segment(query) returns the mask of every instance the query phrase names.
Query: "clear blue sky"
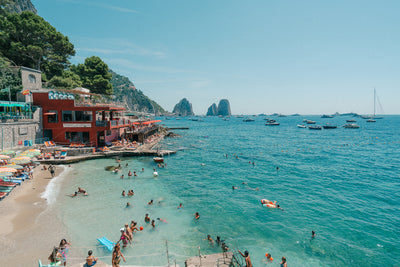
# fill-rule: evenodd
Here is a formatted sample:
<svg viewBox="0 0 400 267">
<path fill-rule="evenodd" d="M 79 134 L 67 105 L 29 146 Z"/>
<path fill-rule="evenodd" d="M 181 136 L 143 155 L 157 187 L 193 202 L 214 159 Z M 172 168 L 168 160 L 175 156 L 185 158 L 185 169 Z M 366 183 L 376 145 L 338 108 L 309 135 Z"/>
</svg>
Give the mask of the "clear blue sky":
<svg viewBox="0 0 400 267">
<path fill-rule="evenodd" d="M 32 0 L 39 14 L 70 39 L 78 53 L 70 61 L 75 64 L 83 62 L 86 57 L 99 56 L 116 72 L 129 78 L 148 96 L 170 111 L 179 100 L 185 97 L 190 101 L 196 114 L 205 114 L 209 106 L 223 98 L 229 99 L 233 114 L 281 113 L 286 114 L 328 114 L 336 112 L 354 112 L 368 114 L 373 113 L 373 90 L 375 86 L 385 114 L 400 114 L 400 1 L 340 0 L 323 1 L 317 0 L 255 0 L 247 1 L 235 0 L 169 1 L 107 0 Z"/>
</svg>

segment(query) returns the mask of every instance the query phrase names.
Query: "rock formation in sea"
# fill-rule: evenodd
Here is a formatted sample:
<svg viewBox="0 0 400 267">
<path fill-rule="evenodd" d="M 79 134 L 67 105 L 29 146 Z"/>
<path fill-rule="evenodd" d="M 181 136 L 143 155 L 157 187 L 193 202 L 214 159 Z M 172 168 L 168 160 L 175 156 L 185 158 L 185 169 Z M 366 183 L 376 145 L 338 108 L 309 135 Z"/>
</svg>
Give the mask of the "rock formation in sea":
<svg viewBox="0 0 400 267">
<path fill-rule="evenodd" d="M 217 116 L 218 112 L 218 109 L 216 104 L 214 102 L 208 109 L 206 116 Z"/>
<path fill-rule="evenodd" d="M 177 104 L 176 104 L 173 110 L 173 113 L 178 116 L 192 116 L 194 115 L 192 107 L 192 104 L 185 98 L 184 98 Z"/>
<path fill-rule="evenodd" d="M 216 115 L 226 116 L 230 116 L 231 114 L 230 104 L 228 100 L 226 99 L 221 99 L 218 106 L 218 114 Z"/>
</svg>

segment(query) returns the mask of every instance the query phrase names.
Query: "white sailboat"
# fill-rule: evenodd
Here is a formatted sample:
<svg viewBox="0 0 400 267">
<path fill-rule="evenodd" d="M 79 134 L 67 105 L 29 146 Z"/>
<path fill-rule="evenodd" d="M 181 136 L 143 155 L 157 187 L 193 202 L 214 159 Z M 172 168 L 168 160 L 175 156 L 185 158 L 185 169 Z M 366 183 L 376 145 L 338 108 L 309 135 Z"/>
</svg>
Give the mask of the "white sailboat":
<svg viewBox="0 0 400 267">
<path fill-rule="evenodd" d="M 367 122 L 376 122 L 375 118 L 376 112 L 376 91 L 374 87 L 374 112 L 372 117 L 367 120 Z"/>
</svg>

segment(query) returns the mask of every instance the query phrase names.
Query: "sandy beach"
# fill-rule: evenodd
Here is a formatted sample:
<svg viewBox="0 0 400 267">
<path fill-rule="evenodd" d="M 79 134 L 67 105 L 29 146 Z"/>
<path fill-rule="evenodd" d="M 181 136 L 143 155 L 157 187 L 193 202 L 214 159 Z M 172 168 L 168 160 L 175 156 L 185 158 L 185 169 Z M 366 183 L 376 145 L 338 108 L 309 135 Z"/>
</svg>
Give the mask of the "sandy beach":
<svg viewBox="0 0 400 267">
<path fill-rule="evenodd" d="M 16 188 L 4 199 L 0 203 L 0 248 L 2 256 L 0 258 L 0 266 L 36 266 L 39 258 L 45 264 L 49 263 L 47 259 L 50 254 L 53 247 L 58 245 L 62 238 L 67 238 L 65 228 L 62 223 L 53 215 L 47 203 L 46 199 L 41 198 L 41 194 L 45 191 L 47 185 L 53 179 L 48 170 L 43 170 L 43 165 L 39 165 L 34 170 L 34 179 L 24 181 L 21 185 Z M 56 177 L 65 169 L 61 166 L 57 166 L 56 171 Z"/>
</svg>

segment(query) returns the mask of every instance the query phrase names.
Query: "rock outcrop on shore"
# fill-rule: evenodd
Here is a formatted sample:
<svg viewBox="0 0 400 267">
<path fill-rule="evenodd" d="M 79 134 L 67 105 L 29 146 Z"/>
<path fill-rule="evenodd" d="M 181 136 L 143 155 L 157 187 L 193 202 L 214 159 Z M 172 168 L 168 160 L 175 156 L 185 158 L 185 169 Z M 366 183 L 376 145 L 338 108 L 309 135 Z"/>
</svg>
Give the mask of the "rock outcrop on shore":
<svg viewBox="0 0 400 267">
<path fill-rule="evenodd" d="M 206 116 L 217 116 L 218 114 L 218 109 L 216 104 L 214 102 L 208 109 Z"/>
<path fill-rule="evenodd" d="M 186 98 L 184 98 L 177 104 L 176 104 L 173 110 L 173 113 L 178 116 L 192 116 L 194 115 L 192 105 Z"/>
</svg>

